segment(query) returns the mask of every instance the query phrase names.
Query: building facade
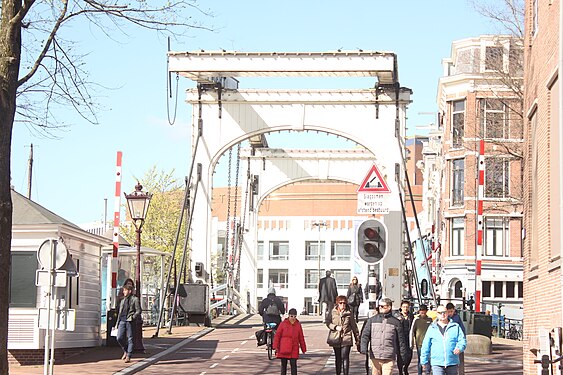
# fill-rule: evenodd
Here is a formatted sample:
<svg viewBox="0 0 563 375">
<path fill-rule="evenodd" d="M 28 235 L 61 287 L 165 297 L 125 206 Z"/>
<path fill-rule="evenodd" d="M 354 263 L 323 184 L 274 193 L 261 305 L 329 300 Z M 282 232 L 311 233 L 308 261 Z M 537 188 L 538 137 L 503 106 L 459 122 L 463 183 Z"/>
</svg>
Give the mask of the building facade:
<svg viewBox="0 0 563 375">
<path fill-rule="evenodd" d="M 563 292 L 563 275 L 561 271 L 562 246 L 562 176 L 562 98 L 560 85 L 562 53 L 561 28 L 562 22 L 561 1 L 548 1 L 526 0 L 525 37 L 525 86 L 524 113 L 526 142 L 524 227 L 526 234 L 524 240 L 524 305 L 526 317 L 524 323 L 524 374 L 538 374 L 542 365 L 533 362 L 543 359 L 555 359 L 561 355 L 561 339 Z M 560 361 L 552 365 L 545 363 L 551 374 L 561 374 Z"/>
<path fill-rule="evenodd" d="M 523 208 L 522 201 L 523 133 L 521 88 L 522 84 L 522 45 L 519 39 L 506 36 L 481 36 L 453 42 L 451 56 L 443 60 L 443 73 L 438 86 L 439 124 L 424 152 L 427 183 L 426 192 L 428 219 L 437 221 L 428 223 L 434 237 L 435 265 L 437 288 L 442 301 L 449 300 L 461 306 L 463 299 L 474 298 L 476 311 L 497 311 L 500 303 L 508 317 L 522 317 L 523 279 L 522 272 L 523 258 L 521 241 Z M 432 218 L 432 210 L 438 211 L 438 217 Z"/>
</svg>

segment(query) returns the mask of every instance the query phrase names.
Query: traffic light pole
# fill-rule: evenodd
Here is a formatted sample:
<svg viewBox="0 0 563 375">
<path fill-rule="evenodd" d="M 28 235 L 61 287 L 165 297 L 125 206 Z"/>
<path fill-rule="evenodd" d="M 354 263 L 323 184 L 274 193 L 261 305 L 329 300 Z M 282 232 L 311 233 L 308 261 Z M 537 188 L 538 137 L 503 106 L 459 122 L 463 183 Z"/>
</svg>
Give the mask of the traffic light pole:
<svg viewBox="0 0 563 375">
<path fill-rule="evenodd" d="M 375 265 L 369 265 L 368 268 L 368 310 L 369 308 L 368 314 L 368 318 L 378 313 L 377 306 L 377 295 L 376 291 L 377 283 L 377 278 L 375 270 Z"/>
</svg>

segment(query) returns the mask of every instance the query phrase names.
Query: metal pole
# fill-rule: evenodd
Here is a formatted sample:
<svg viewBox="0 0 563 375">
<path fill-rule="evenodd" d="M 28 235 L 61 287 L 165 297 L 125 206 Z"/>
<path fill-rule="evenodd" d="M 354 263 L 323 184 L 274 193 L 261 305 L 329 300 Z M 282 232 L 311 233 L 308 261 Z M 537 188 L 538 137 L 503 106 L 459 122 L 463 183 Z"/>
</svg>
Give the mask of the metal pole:
<svg viewBox="0 0 563 375">
<path fill-rule="evenodd" d="M 318 226 L 318 241 L 317 245 L 318 259 L 318 282 L 320 282 L 321 274 L 321 253 L 320 234 L 320 223 Z M 323 302 L 319 302 L 317 306 L 317 312 L 320 317 L 321 314 L 321 303 Z"/>
<path fill-rule="evenodd" d="M 45 330 L 44 355 L 44 375 L 49 375 L 50 371 L 49 360 L 50 331 L 51 311 L 51 295 L 53 286 L 54 266 L 55 260 L 54 262 L 55 253 L 54 246 L 54 241 L 50 240 L 50 249 L 49 272 L 49 282 L 47 296 L 47 326 Z"/>
<path fill-rule="evenodd" d="M 141 258 L 141 233 L 142 221 L 139 223 L 135 223 L 136 229 L 136 243 L 137 247 L 136 256 L 137 260 L 136 269 L 136 295 L 139 301 L 139 304 L 141 304 L 141 274 L 140 270 Z M 142 329 L 143 322 L 142 319 L 142 314 L 134 323 L 134 332 L 133 336 L 134 340 L 134 350 L 139 351 L 144 351 L 145 349 L 143 344 Z"/>
</svg>

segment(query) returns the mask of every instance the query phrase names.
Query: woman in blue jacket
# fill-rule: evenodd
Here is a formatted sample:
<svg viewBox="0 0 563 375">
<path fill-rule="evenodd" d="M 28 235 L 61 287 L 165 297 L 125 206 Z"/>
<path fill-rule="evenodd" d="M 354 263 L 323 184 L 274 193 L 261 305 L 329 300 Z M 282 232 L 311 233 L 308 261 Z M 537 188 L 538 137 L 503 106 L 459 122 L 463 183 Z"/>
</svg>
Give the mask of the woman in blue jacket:
<svg viewBox="0 0 563 375">
<path fill-rule="evenodd" d="M 466 338 L 460 326 L 456 323 L 448 319 L 447 310 L 442 304 L 437 309 L 437 320 L 428 328 L 422 344 L 421 355 L 421 363 L 425 371 L 427 366 L 431 365 L 433 375 L 458 375 L 459 355 L 466 349 Z"/>
</svg>

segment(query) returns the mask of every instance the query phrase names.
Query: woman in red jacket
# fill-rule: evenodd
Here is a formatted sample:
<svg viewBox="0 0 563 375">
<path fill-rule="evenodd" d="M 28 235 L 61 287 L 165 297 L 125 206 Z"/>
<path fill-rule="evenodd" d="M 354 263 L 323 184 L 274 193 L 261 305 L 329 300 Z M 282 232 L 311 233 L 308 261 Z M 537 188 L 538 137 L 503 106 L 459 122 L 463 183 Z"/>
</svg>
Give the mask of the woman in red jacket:
<svg viewBox="0 0 563 375">
<path fill-rule="evenodd" d="M 306 345 L 302 327 L 300 323 L 297 319 L 297 310 L 293 308 L 289 310 L 289 317 L 284 320 L 278 327 L 274 338 L 273 347 L 276 352 L 276 357 L 281 359 L 281 375 L 286 375 L 287 371 L 287 363 L 289 359 L 291 369 L 291 375 L 297 375 L 297 360 L 299 357 L 299 348 L 301 348 L 302 353 L 306 353 Z"/>
</svg>

